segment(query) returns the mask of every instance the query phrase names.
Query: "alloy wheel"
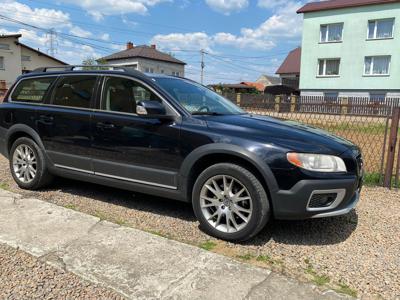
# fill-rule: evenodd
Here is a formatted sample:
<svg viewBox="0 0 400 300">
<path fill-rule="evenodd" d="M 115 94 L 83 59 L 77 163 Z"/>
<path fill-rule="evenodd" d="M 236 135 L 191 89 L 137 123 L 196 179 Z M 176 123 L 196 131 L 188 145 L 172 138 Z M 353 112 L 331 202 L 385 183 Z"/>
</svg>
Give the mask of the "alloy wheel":
<svg viewBox="0 0 400 300">
<path fill-rule="evenodd" d="M 25 183 L 30 183 L 35 179 L 37 171 L 37 161 L 35 153 L 31 147 L 25 144 L 20 144 L 15 150 L 13 154 L 13 170 L 15 175 L 20 182 Z"/>
<path fill-rule="evenodd" d="M 227 175 L 218 175 L 210 178 L 205 182 L 201 190 L 200 197 L 200 205 L 203 215 L 209 224 L 219 231 L 229 233 L 234 233 L 239 231 L 246 227 L 250 220 L 252 215 L 253 207 L 252 199 L 249 192 L 243 183 L 234 177 Z"/>
</svg>

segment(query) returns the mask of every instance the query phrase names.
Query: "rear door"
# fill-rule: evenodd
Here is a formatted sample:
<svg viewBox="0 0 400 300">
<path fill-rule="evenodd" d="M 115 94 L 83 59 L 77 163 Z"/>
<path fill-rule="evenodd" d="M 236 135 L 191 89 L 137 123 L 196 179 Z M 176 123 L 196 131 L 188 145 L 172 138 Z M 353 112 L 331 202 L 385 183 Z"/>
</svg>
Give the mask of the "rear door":
<svg viewBox="0 0 400 300">
<path fill-rule="evenodd" d="M 101 176 L 142 184 L 172 189 L 177 189 L 177 175 L 182 159 L 179 147 L 180 124 L 177 113 L 170 108 L 153 89 L 144 83 L 130 78 L 114 76 L 106 76 L 104 80 L 100 108 L 93 113 L 93 162 L 95 174 Z M 167 114 L 176 117 L 166 118 L 149 115 L 138 115 L 136 109 L 139 101 L 158 101 L 166 106 Z"/>
<path fill-rule="evenodd" d="M 90 148 L 92 143 L 91 132 L 91 121 L 96 89 L 98 82 L 98 77 L 95 75 L 73 75 L 60 76 L 55 84 L 48 105 L 38 106 L 37 115 L 37 127 L 48 154 L 56 167 L 91 173 L 93 172 L 90 154 Z"/>
</svg>

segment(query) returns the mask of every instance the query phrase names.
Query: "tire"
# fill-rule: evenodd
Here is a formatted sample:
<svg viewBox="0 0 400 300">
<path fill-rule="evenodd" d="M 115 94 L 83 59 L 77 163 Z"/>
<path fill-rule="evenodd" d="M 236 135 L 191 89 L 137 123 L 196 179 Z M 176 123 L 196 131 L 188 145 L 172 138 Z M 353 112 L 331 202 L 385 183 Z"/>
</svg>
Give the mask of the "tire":
<svg viewBox="0 0 400 300">
<path fill-rule="evenodd" d="M 202 172 L 197 179 L 194 185 L 192 197 L 193 208 L 196 216 L 200 224 L 200 228 L 206 233 L 217 238 L 229 241 L 234 241 L 238 242 L 247 240 L 255 236 L 265 226 L 269 219 L 270 213 L 270 207 L 267 194 L 263 186 L 257 178 L 248 170 L 238 165 L 227 163 L 220 163 L 209 167 Z"/>
<path fill-rule="evenodd" d="M 45 157 L 42 151 L 39 147 L 32 139 L 25 137 L 20 137 L 12 145 L 9 157 L 9 164 L 11 173 L 15 181 L 21 189 L 36 190 L 50 183 L 53 177 L 47 170 Z M 29 173 L 25 171 L 29 169 Z"/>
</svg>

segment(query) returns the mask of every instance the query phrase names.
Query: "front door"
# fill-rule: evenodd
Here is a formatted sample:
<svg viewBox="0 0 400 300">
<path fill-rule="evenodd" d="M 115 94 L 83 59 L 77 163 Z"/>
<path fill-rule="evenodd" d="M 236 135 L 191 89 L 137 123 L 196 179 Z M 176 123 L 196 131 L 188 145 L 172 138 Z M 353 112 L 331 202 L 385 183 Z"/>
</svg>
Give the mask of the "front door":
<svg viewBox="0 0 400 300">
<path fill-rule="evenodd" d="M 175 114 L 157 94 L 154 90 L 145 84 L 125 77 L 104 77 L 103 89 L 98 111 L 94 112 L 93 119 L 93 167 L 96 175 L 142 184 L 171 189 L 177 189 L 177 175 L 181 160 L 179 148 L 179 139 L 180 125 L 174 118 L 160 118 L 160 116 L 142 115 L 137 114 L 136 107 L 140 101 L 158 101 L 166 106 L 167 114 Z"/>
<path fill-rule="evenodd" d="M 56 167 L 69 169 L 84 172 L 92 172 L 90 153 L 91 148 L 91 124 L 92 106 L 97 77 L 90 75 L 74 75 L 59 78 L 56 83 L 51 97 L 49 105 L 39 106 L 37 110 L 37 127 L 45 147 L 47 153 Z"/>
</svg>

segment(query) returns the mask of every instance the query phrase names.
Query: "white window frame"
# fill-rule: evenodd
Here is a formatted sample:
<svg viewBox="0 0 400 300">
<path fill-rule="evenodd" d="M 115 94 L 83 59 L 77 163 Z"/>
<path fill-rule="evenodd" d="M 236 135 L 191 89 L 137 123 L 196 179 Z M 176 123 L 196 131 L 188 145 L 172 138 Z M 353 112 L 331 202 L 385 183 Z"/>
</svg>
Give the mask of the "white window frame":
<svg viewBox="0 0 400 300">
<path fill-rule="evenodd" d="M 5 58 L 2 56 L 0 56 L 0 62 L 1 60 L 0 66 L 0 70 L 5 70 Z"/>
<path fill-rule="evenodd" d="M 375 55 L 373 56 L 365 56 L 364 59 L 364 65 L 363 76 L 369 76 L 373 77 L 378 76 L 390 76 L 391 60 L 391 55 Z M 389 73 L 383 74 L 374 74 L 373 71 L 374 62 L 374 58 L 376 58 L 377 57 L 389 57 L 388 72 Z M 371 58 L 371 62 L 370 73 L 368 74 L 364 71 L 366 71 L 366 58 Z"/>
<path fill-rule="evenodd" d="M 340 43 L 344 40 L 343 39 L 344 23 L 342 22 L 337 22 L 339 23 L 321 24 L 320 27 L 320 43 Z M 340 40 L 334 41 L 330 41 L 328 40 L 329 32 L 329 27 L 333 25 L 342 25 L 341 38 Z M 324 26 L 326 26 L 327 27 L 325 39 L 323 41 L 322 36 L 322 32 L 321 28 Z"/>
<path fill-rule="evenodd" d="M 339 58 L 319 58 L 317 62 L 317 77 L 340 77 L 340 67 L 341 59 Z M 339 70 L 338 75 L 326 75 L 326 62 L 329 60 L 339 60 Z M 323 69 L 323 75 L 320 75 L 319 73 L 320 61 L 322 61 L 324 62 Z"/>
<path fill-rule="evenodd" d="M 385 18 L 381 19 L 376 19 L 368 20 L 367 27 L 367 40 L 377 40 L 392 39 L 394 38 L 394 34 L 395 18 Z M 393 21 L 392 28 L 392 35 L 389 37 L 377 37 L 377 33 L 378 23 L 380 21 L 385 21 L 387 20 L 391 20 Z M 370 22 L 374 22 L 374 31 L 373 36 L 371 39 L 369 36 L 369 24 Z"/>
</svg>

